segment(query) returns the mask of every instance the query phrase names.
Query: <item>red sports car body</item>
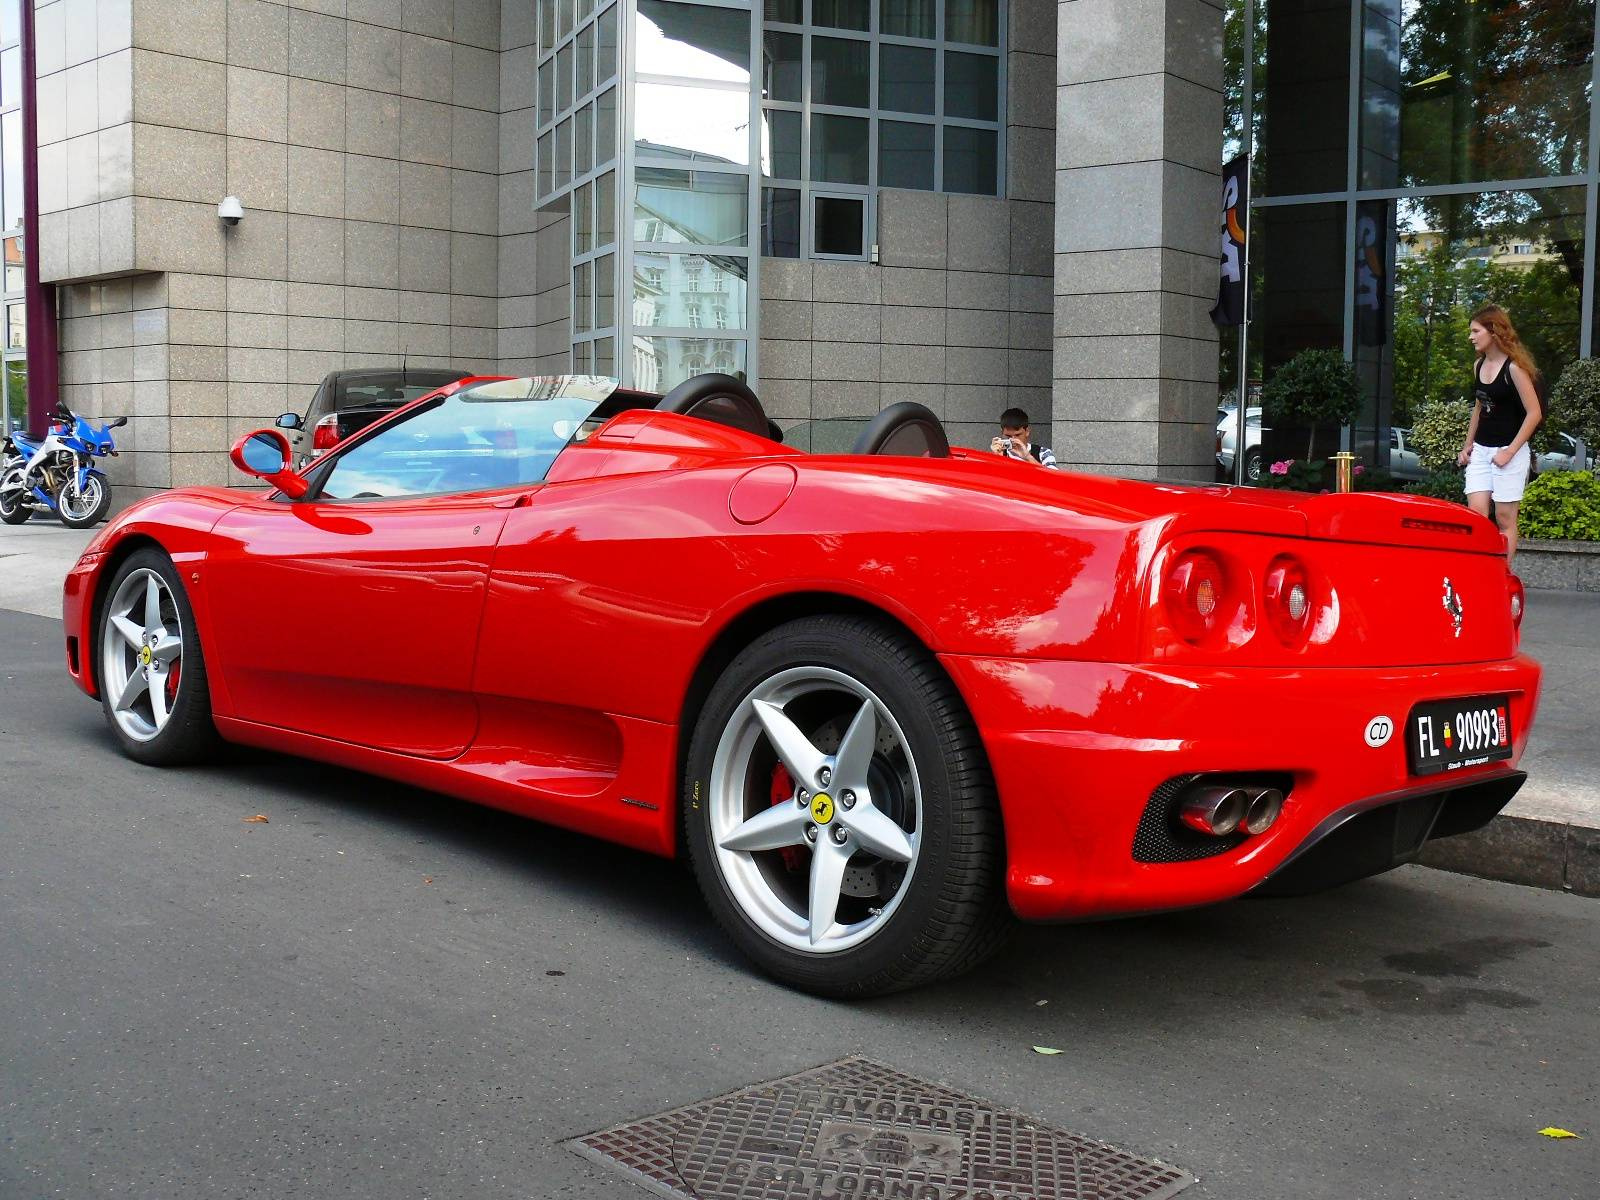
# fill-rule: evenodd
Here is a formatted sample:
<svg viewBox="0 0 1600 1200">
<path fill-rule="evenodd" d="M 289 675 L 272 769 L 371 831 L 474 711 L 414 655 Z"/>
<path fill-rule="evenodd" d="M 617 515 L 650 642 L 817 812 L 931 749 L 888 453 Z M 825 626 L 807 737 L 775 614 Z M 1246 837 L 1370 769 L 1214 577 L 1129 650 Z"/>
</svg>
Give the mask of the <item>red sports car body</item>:
<svg viewBox="0 0 1600 1200">
<path fill-rule="evenodd" d="M 1006 909 L 1032 921 L 1094 918 L 1327 886 L 1412 860 L 1426 840 L 1482 826 L 1511 798 L 1537 702 L 1540 668 L 1517 650 L 1522 596 L 1494 527 L 1455 505 L 1389 495 L 1297 495 L 1064 474 L 943 445 L 930 413 L 901 405 L 870 453 L 807 456 L 779 443 L 731 380 L 685 403 L 617 391 L 552 419 L 553 452 L 527 450 L 519 415 L 542 401 L 470 380 L 419 401 L 347 442 L 301 476 L 264 469 L 278 492 L 198 488 L 167 493 L 126 510 L 94 540 L 65 582 L 67 667 L 135 757 L 174 762 L 160 738 L 177 728 L 353 767 L 666 855 L 688 851 L 715 912 L 749 954 L 790 983 L 840 995 L 881 991 L 960 970 L 992 946 Z M 334 464 L 384 447 L 409 476 L 362 468 L 373 491 L 353 494 Z M 315 658 L 299 653 L 286 602 L 342 630 Z M 446 419 L 469 434 L 431 457 L 421 421 Z M 516 460 L 518 473 L 493 478 L 492 463 Z"/>
</svg>

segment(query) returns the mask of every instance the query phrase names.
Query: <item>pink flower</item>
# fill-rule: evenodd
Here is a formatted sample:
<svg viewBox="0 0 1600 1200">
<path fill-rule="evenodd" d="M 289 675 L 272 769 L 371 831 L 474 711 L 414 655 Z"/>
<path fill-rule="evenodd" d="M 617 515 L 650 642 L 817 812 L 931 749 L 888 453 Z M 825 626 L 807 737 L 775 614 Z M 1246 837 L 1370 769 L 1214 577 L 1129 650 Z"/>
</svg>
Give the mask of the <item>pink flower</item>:
<svg viewBox="0 0 1600 1200">
<path fill-rule="evenodd" d="M 1283 460 L 1271 464 L 1270 469 L 1271 474 L 1280 476 L 1287 475 L 1288 471 L 1294 460 Z"/>
<path fill-rule="evenodd" d="M 1360 464 L 1356 464 L 1354 467 L 1354 475 L 1359 476 L 1364 473 L 1364 465 Z"/>
</svg>

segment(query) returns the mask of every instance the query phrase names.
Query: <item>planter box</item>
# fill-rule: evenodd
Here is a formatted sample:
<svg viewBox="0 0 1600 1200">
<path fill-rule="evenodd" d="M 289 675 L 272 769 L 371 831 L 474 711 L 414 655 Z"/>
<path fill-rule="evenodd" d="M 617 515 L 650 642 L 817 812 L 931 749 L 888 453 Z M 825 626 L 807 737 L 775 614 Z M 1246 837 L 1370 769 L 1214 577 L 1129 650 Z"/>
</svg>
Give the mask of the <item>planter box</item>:
<svg viewBox="0 0 1600 1200">
<path fill-rule="evenodd" d="M 1588 592 L 1600 592 L 1600 542 L 1586 542 L 1522 539 L 1519 544 L 1513 569 L 1526 587 Z"/>
</svg>

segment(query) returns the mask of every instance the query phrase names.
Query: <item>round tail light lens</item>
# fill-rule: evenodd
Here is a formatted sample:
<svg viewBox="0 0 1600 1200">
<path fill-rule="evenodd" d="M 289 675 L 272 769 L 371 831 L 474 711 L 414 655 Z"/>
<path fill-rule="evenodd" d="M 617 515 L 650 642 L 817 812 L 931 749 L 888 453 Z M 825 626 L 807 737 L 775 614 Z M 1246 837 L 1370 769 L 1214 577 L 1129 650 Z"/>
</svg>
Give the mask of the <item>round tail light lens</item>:
<svg viewBox="0 0 1600 1200">
<path fill-rule="evenodd" d="M 1221 622 L 1226 594 L 1226 577 L 1221 562 L 1211 554 L 1201 551 L 1189 551 L 1178 557 L 1169 569 L 1166 577 L 1164 595 L 1166 609 L 1178 633 L 1187 641 L 1198 643 L 1210 635 Z"/>
<path fill-rule="evenodd" d="M 1509 604 L 1514 627 L 1519 629 L 1525 606 L 1525 592 L 1519 578 L 1513 574 L 1508 578 Z"/>
<path fill-rule="evenodd" d="M 1279 638 L 1288 644 L 1296 644 L 1303 640 L 1308 628 L 1312 607 L 1309 581 L 1303 564 L 1293 557 L 1285 555 L 1274 559 L 1268 568 L 1265 578 L 1265 607 L 1268 618 Z"/>
</svg>

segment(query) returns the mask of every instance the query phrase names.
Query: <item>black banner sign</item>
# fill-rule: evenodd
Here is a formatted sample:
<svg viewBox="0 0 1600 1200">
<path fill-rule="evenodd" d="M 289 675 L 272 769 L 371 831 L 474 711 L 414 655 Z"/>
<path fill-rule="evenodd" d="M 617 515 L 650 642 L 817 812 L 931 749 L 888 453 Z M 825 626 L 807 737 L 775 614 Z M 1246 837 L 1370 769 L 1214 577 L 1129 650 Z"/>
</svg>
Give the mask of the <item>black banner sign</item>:
<svg viewBox="0 0 1600 1200">
<path fill-rule="evenodd" d="M 1220 279 L 1218 301 L 1211 313 L 1212 322 L 1220 326 L 1237 326 L 1243 323 L 1245 312 L 1246 225 L 1249 201 L 1249 154 L 1242 154 L 1224 166 L 1223 173 Z"/>
</svg>

